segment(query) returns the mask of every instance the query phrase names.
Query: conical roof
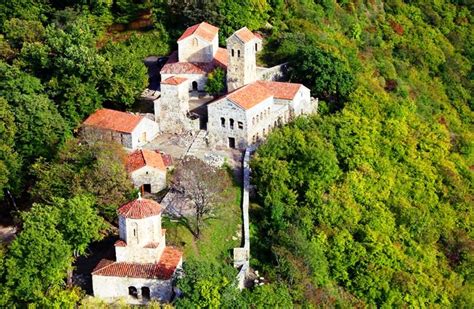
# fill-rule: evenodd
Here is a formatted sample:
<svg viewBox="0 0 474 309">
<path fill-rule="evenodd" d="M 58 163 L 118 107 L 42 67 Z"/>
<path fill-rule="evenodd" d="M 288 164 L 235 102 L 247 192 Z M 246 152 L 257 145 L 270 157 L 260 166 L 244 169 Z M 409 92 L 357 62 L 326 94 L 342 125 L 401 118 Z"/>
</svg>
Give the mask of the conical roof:
<svg viewBox="0 0 474 309">
<path fill-rule="evenodd" d="M 153 216 L 159 215 L 163 210 L 160 204 L 155 201 L 148 199 L 144 199 L 140 197 L 138 199 L 134 200 L 123 205 L 118 209 L 118 215 L 126 218 L 133 219 L 141 219 Z"/>
</svg>

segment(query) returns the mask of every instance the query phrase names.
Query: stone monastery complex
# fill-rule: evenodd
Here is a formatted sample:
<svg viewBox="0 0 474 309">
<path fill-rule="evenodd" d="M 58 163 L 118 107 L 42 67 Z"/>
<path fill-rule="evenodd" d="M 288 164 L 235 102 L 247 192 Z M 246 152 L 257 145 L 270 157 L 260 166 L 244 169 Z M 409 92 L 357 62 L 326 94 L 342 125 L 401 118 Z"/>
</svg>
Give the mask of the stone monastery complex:
<svg viewBox="0 0 474 309">
<path fill-rule="evenodd" d="M 130 151 L 125 166 L 135 186 L 144 192 L 155 193 L 165 189 L 167 171 L 172 165 L 172 158 L 158 151 L 140 148 L 163 133 L 179 134 L 199 131 L 201 135 L 205 134 L 207 146 L 243 149 L 259 143 L 277 126 L 289 122 L 293 117 L 317 111 L 317 99 L 311 98 L 309 89 L 301 84 L 274 81 L 281 76 L 280 67 L 267 69 L 256 66 L 256 55 L 262 48 L 262 38 L 245 27 L 235 32 L 226 40 L 227 48 L 219 48 L 218 28 L 203 22 L 187 29 L 178 40 L 178 50 L 172 53 L 160 71 L 161 78 L 160 97 L 153 102 L 154 114 L 144 116 L 107 109 L 98 110 L 84 121 L 82 130 L 86 138 L 97 138 L 117 141 Z M 173 282 L 182 262 L 182 251 L 166 245 L 165 230 L 161 228 L 162 207 L 156 201 L 140 198 L 118 208 L 120 238 L 115 244 L 115 259 L 101 261 L 92 272 L 93 290 L 95 296 L 108 300 L 125 297 L 129 303 L 142 304 L 151 299 L 169 301 L 174 295 Z M 226 74 L 226 93 L 218 98 L 200 102 L 198 108 L 190 99 L 203 92 L 210 72 L 220 67 Z"/>
<path fill-rule="evenodd" d="M 161 133 L 179 133 L 202 130 L 206 131 L 209 146 L 226 146 L 232 148 L 244 149 L 248 146 L 260 142 L 276 126 L 286 123 L 296 116 L 311 113 L 317 109 L 317 100 L 310 97 L 310 89 L 301 84 L 273 81 L 280 76 L 280 72 L 256 66 L 256 55 L 262 48 L 262 38 L 245 27 L 235 32 L 226 40 L 227 49 L 218 46 L 218 28 L 203 22 L 187 29 L 178 40 L 178 50 L 172 53 L 160 71 L 161 78 L 160 97 L 154 101 L 154 122 L 144 117 L 103 109 L 90 116 L 84 123 L 85 130 L 100 131 L 108 137 L 122 143 L 126 148 L 135 149 L 148 142 Z M 208 74 L 217 68 L 222 68 L 226 73 L 227 94 L 204 104 L 204 112 L 194 113 L 190 106 L 190 96 L 204 91 Z"/>
</svg>

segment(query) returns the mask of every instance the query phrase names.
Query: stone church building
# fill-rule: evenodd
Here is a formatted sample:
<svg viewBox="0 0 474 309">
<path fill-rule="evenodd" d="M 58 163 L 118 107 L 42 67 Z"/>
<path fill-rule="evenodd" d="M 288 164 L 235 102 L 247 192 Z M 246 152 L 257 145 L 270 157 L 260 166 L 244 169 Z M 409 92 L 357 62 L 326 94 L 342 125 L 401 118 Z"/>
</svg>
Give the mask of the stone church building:
<svg viewBox="0 0 474 309">
<path fill-rule="evenodd" d="M 203 22 L 187 29 L 178 40 L 178 51 L 173 52 L 160 72 L 161 76 L 161 97 L 155 101 L 155 120 L 159 125 L 161 132 L 174 133 L 203 129 L 207 130 L 207 139 L 212 146 L 224 146 L 241 149 L 261 141 L 277 126 L 286 123 L 297 116 L 317 111 L 317 99 L 311 98 L 310 90 L 302 84 L 271 81 L 273 74 L 264 74 L 271 69 L 257 67 L 257 54 L 262 48 L 262 38 L 245 27 L 235 32 L 226 40 L 227 49 L 218 47 L 218 28 Z M 206 104 L 207 115 L 202 117 L 197 126 L 190 110 L 190 91 L 203 91 L 207 80 L 207 75 L 218 66 L 226 71 L 227 94 Z M 268 80 L 259 80 L 265 76 Z"/>
<path fill-rule="evenodd" d="M 182 266 L 182 252 L 174 247 L 166 246 L 165 230 L 161 228 L 161 218 L 162 208 L 156 201 L 140 198 L 123 205 L 118 209 L 119 227 L 119 239 L 115 244 L 115 260 L 102 259 L 92 273 L 93 292 L 95 296 L 111 302 L 124 297 L 129 304 L 145 304 L 150 300 L 156 300 L 164 302 L 170 301 L 173 296 L 173 285 L 176 272 Z"/>
</svg>

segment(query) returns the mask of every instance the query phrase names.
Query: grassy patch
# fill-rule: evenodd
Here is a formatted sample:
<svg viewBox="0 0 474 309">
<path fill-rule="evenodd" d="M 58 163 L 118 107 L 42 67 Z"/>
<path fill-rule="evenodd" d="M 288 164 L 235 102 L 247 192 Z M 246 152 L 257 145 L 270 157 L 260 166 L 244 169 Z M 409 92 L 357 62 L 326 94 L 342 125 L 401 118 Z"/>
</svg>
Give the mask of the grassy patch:
<svg viewBox="0 0 474 309">
<path fill-rule="evenodd" d="M 216 216 L 217 217 L 207 220 L 200 239 L 195 240 L 189 230 L 175 222 L 168 220 L 163 220 L 163 227 L 167 229 L 166 237 L 168 245 L 174 245 L 183 249 L 185 259 L 192 258 L 199 261 L 205 261 L 221 263 L 223 261 L 230 263 L 232 258 L 232 249 L 241 245 L 241 226 L 242 222 L 241 211 L 241 188 L 234 184 L 222 193 L 228 196 L 227 202 L 217 207 Z"/>
</svg>

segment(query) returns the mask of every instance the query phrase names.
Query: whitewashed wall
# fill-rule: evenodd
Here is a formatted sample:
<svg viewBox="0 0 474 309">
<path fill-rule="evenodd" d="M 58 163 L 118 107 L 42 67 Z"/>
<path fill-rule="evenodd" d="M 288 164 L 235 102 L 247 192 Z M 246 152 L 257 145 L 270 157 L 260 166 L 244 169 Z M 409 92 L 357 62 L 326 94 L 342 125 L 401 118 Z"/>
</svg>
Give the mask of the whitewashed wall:
<svg viewBox="0 0 474 309">
<path fill-rule="evenodd" d="M 159 127 L 157 123 L 147 118 L 143 118 L 135 128 L 132 132 L 131 136 L 132 138 L 131 149 L 135 149 L 146 144 L 157 136 L 159 132 Z M 144 131 L 146 134 L 146 139 L 142 139 L 142 134 Z"/>
<path fill-rule="evenodd" d="M 132 181 L 135 187 L 138 188 L 145 184 L 151 184 L 151 193 L 156 193 L 166 188 L 166 170 L 161 170 L 153 167 L 147 166 L 146 166 L 134 171 L 130 174 Z"/>
</svg>

